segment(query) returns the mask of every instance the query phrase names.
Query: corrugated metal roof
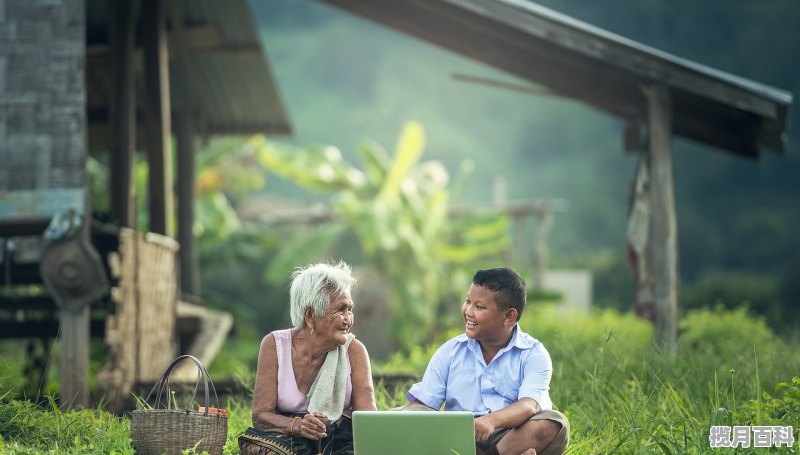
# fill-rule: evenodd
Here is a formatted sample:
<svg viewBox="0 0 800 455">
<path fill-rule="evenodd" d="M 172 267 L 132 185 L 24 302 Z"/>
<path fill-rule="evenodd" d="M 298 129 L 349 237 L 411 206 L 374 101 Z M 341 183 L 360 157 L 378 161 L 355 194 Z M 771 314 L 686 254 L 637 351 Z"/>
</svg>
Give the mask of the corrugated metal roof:
<svg viewBox="0 0 800 455">
<path fill-rule="evenodd" d="M 191 110 L 197 132 L 202 135 L 255 134 L 283 135 L 292 133 L 290 123 L 246 0 L 182 0 L 178 2 L 169 2 L 167 10 L 171 105 L 172 111 Z M 89 116 L 90 122 L 104 124 L 108 119 L 108 90 L 109 84 L 108 53 L 109 1 L 87 0 L 87 43 L 91 64 L 87 65 Z M 137 111 L 143 111 L 142 96 L 141 64 L 136 64 L 137 78 Z M 141 60 L 140 51 L 137 47 L 136 60 Z"/>
<path fill-rule="evenodd" d="M 561 96 L 575 99 L 633 122 L 646 123 L 646 103 L 640 88 L 646 85 L 663 85 L 671 90 L 673 115 L 673 133 L 745 156 L 757 157 L 764 148 L 783 152 L 788 109 L 793 100 L 791 93 L 699 64 L 635 42 L 528 1 L 516 0 L 321 0 L 464 55 L 546 87 Z"/>
<path fill-rule="evenodd" d="M 677 66 L 683 69 L 693 71 L 730 84 L 780 103 L 789 104 L 793 101 L 792 94 L 783 90 L 712 68 L 708 66 L 673 55 L 581 21 L 535 3 L 524 0 L 494 0 L 500 3 L 504 3 L 511 7 L 517 8 L 550 20 L 554 22 L 614 44 L 631 52 L 637 52 L 647 56 L 654 57 Z M 604 58 L 602 48 L 596 50 L 601 52 L 594 52 L 575 46 L 571 46 L 567 43 L 562 43 L 567 47 L 571 47 L 599 58 Z M 463 3 L 458 0 L 452 0 L 452 3 Z M 468 2 L 463 2 L 465 7 L 469 8 Z"/>
<path fill-rule="evenodd" d="M 200 108 L 199 127 L 209 134 L 248 134 L 252 133 L 289 134 L 291 130 L 288 119 L 248 6 L 245 1 L 183 0 L 180 4 L 180 11 L 175 11 L 182 21 L 179 25 L 171 16 L 170 42 L 182 47 L 170 61 L 172 86 L 180 87 L 172 98 L 176 109 L 188 106 Z"/>
</svg>

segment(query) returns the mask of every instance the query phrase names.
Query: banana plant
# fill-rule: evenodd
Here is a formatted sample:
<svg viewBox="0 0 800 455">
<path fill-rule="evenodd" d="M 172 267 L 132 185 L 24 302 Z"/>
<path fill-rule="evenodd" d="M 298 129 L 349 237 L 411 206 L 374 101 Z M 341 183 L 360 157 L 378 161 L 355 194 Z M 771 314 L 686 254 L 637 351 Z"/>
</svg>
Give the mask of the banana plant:
<svg viewBox="0 0 800 455">
<path fill-rule="evenodd" d="M 271 171 L 307 189 L 331 193 L 335 221 L 319 229 L 311 230 L 288 243 L 266 272 L 268 279 L 278 282 L 302 259 L 310 260 L 319 256 L 325 245 L 335 243 L 345 232 L 355 232 L 364 255 L 391 286 L 389 307 L 392 318 L 390 327 L 391 335 L 401 349 L 407 349 L 421 342 L 429 341 L 437 328 L 440 306 L 454 268 L 486 257 L 495 256 L 506 250 L 509 244 L 509 219 L 504 215 L 474 216 L 451 219 L 448 215 L 451 195 L 449 174 L 439 161 L 420 161 L 424 153 L 425 135 L 422 126 L 414 122 L 404 125 L 392 156 L 375 142 L 366 142 L 357 149 L 361 167 L 352 166 L 344 161 L 338 149 L 331 147 L 294 148 L 265 141 L 263 137 L 255 137 L 246 144 L 262 164 Z"/>
</svg>

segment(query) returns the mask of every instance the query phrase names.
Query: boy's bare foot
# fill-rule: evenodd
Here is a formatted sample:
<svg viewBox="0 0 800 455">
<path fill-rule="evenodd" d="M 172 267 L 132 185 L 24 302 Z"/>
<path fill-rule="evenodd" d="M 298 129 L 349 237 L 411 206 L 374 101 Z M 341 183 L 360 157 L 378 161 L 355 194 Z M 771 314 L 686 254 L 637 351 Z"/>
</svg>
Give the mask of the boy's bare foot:
<svg viewBox="0 0 800 455">
<path fill-rule="evenodd" d="M 520 455 L 536 455 L 536 450 L 531 448 L 531 449 L 526 450 L 523 454 Z"/>
</svg>

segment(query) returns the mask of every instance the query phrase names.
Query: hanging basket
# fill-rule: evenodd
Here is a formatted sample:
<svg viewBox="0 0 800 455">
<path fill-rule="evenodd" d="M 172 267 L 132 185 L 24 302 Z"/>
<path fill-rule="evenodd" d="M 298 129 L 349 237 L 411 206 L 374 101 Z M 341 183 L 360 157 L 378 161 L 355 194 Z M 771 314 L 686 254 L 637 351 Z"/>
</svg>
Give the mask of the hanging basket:
<svg viewBox="0 0 800 455">
<path fill-rule="evenodd" d="M 227 439 L 228 425 L 228 416 L 219 406 L 219 400 L 212 381 L 206 369 L 198 359 L 190 355 L 181 355 L 169 365 L 146 398 L 144 404 L 146 408 L 134 410 L 131 419 L 131 433 L 132 445 L 135 453 L 143 455 L 180 455 L 182 450 L 195 448 L 197 454 L 207 451 L 209 455 L 221 455 Z M 174 368 L 184 359 L 191 359 L 198 367 L 198 378 L 190 404 L 193 408 L 201 378 L 204 385 L 204 402 L 200 412 L 189 409 L 171 409 L 171 394 L 169 386 L 169 377 Z M 210 391 L 214 393 L 215 404 L 210 402 Z M 154 405 L 150 401 L 155 392 Z"/>
</svg>

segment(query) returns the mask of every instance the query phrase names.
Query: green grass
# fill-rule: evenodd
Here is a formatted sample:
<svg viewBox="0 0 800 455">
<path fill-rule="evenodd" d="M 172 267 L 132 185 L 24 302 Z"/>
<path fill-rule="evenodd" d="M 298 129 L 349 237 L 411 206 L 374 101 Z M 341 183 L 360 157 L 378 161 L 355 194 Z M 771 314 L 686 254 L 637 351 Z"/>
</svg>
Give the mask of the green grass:
<svg viewBox="0 0 800 455">
<path fill-rule="evenodd" d="M 27 401 L 9 400 L 0 402 L 0 454 L 57 454 L 72 453 L 95 454 L 111 454 L 134 453 L 129 447 L 130 433 L 130 424 L 128 419 L 117 417 L 100 409 L 95 409 L 76 411 L 61 411 L 51 398 L 45 407 L 41 407 Z"/>
<path fill-rule="evenodd" d="M 529 308 L 521 322 L 524 329 L 546 344 L 555 365 L 550 394 L 557 408 L 569 417 L 572 428 L 570 454 L 693 454 L 710 453 L 733 454 L 800 453 L 800 352 L 793 343 L 777 339 L 760 319 L 749 316 L 745 310 L 706 310 L 690 313 L 682 319 L 680 345 L 677 355 L 664 354 L 651 344 L 652 327 L 633 316 L 608 310 L 589 313 L 562 313 L 550 307 Z M 61 412 L 52 401 L 41 407 L 5 396 L 0 399 L 0 454 L 61 454 L 131 454 L 129 419 L 108 414 L 100 409 Z M 709 449 L 708 434 L 711 425 L 777 425 L 794 427 L 796 447 L 777 449 Z M 437 343 L 433 343 L 373 365 L 376 372 L 421 374 Z M 231 413 L 225 455 L 238 454 L 236 439 L 250 424 L 249 396 L 226 404 Z M 408 384 L 388 387 L 381 382 L 376 384 L 376 399 L 380 410 L 402 404 Z M 244 383 L 252 384 L 252 371 L 229 363 L 229 371 L 237 371 Z M 444 339 L 457 332 L 449 331 L 440 336 Z"/>
<path fill-rule="evenodd" d="M 704 310 L 688 314 L 681 322 L 682 333 L 678 354 L 672 355 L 661 352 L 650 343 L 652 333 L 649 325 L 631 315 L 621 315 L 612 311 L 602 311 L 587 315 L 578 313 L 560 314 L 551 308 L 526 314 L 522 323 L 524 328 L 546 344 L 554 361 L 554 375 L 551 385 L 551 395 L 555 404 L 569 417 L 572 427 L 572 442 L 569 453 L 655 453 L 660 454 L 717 453 L 709 449 L 708 432 L 711 425 L 793 425 L 797 436 L 800 424 L 798 387 L 792 380 L 800 371 L 800 353 L 790 345 L 774 337 L 762 320 L 748 316 L 745 310 Z M 767 449 L 726 449 L 724 453 L 764 453 Z M 763 395 L 763 391 L 774 393 L 776 386 L 781 388 L 779 399 Z M 800 453 L 797 447 L 780 453 Z M 785 410 L 782 403 L 790 403 Z"/>
</svg>

